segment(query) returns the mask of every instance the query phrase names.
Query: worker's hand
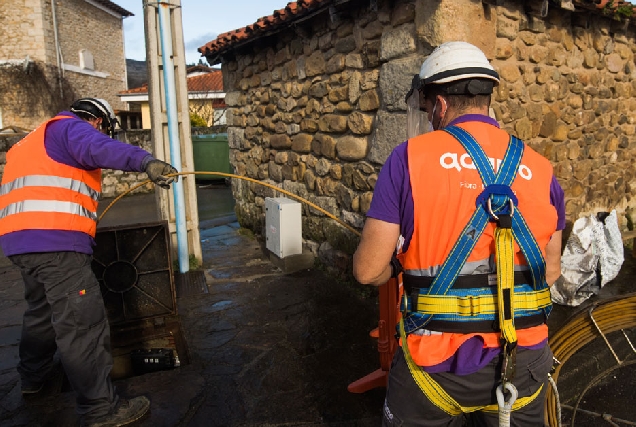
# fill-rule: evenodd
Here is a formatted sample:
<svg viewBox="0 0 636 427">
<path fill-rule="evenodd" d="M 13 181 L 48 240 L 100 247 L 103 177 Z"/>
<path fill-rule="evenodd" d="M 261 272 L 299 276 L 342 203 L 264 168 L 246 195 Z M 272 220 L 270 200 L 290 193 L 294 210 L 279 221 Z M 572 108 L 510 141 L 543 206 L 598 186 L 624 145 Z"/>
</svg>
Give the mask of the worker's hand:
<svg viewBox="0 0 636 427">
<path fill-rule="evenodd" d="M 179 173 L 172 165 L 165 162 L 155 159 L 153 159 L 147 163 L 145 170 L 150 180 L 161 187 L 166 189 L 170 188 L 170 184 L 174 181 L 178 180 L 178 176 L 167 177 L 166 175 Z"/>
</svg>

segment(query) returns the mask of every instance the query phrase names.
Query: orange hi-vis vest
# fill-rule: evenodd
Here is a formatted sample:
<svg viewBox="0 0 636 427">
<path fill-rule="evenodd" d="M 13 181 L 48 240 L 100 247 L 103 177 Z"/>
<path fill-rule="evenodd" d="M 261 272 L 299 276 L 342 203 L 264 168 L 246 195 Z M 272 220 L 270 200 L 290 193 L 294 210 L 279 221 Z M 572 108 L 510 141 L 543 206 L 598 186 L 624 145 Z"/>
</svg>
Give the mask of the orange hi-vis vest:
<svg viewBox="0 0 636 427">
<path fill-rule="evenodd" d="M 7 153 L 5 167 L 0 188 L 0 236 L 23 230 L 58 230 L 79 231 L 94 237 L 96 232 L 98 199 L 101 191 L 101 169 L 87 171 L 57 162 L 47 155 L 44 140 L 47 126 L 54 121 L 73 118 L 68 116 L 56 116 L 41 125 L 12 147 Z"/>
<path fill-rule="evenodd" d="M 398 256 L 407 276 L 434 276 L 446 259 L 475 210 L 477 197 L 483 190 L 482 181 L 470 157 L 459 142 L 451 135 L 441 130 L 416 137 L 408 141 L 408 166 L 414 206 L 414 230 L 408 249 Z M 545 258 L 545 248 L 556 228 L 557 218 L 556 209 L 550 204 L 550 186 L 552 178 L 552 167 L 548 160 L 526 145 L 516 179 L 511 186 L 518 200 L 516 209 L 520 210 Z M 467 331 L 467 333 L 448 332 L 427 334 L 409 334 L 407 340 L 410 352 L 416 364 L 420 366 L 432 366 L 440 363 L 452 356 L 465 341 L 474 336 L 480 336 L 484 342 L 484 347 L 501 347 L 501 334 L 497 332 L 479 332 Z M 510 138 L 508 133 L 492 125 L 480 122 L 467 122 L 457 125 L 472 135 L 482 148 L 496 171 L 505 154 Z M 496 224 L 489 222 L 468 258 L 460 274 L 467 275 L 478 272 L 488 273 L 495 253 L 494 235 Z M 547 326 L 543 324 L 517 330 L 518 345 L 531 346 L 539 343 L 547 338 Z M 514 244 L 516 269 L 522 270 L 526 262 L 519 246 Z"/>
</svg>

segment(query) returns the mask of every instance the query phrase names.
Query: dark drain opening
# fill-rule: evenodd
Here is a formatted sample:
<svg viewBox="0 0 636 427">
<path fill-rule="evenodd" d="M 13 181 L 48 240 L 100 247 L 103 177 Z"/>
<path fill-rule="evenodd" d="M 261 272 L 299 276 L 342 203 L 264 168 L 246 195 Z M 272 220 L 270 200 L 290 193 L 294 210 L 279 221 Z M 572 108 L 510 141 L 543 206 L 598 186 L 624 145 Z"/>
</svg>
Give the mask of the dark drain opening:
<svg viewBox="0 0 636 427">
<path fill-rule="evenodd" d="M 134 287 L 137 282 L 138 276 L 136 267 L 131 262 L 120 260 L 114 262 L 107 266 L 103 274 L 103 282 L 105 287 L 112 292 L 121 293 L 127 292 Z"/>
</svg>

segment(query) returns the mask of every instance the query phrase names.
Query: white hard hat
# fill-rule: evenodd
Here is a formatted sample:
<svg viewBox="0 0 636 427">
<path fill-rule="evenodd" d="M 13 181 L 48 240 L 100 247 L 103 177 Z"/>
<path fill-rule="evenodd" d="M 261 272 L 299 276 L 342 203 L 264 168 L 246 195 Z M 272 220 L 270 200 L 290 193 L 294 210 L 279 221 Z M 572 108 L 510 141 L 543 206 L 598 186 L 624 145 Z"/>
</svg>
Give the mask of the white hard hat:
<svg viewBox="0 0 636 427">
<path fill-rule="evenodd" d="M 488 79 L 493 81 L 495 85 L 499 83 L 499 75 L 490 64 L 484 53 L 478 48 L 470 43 L 458 41 L 444 43 L 437 47 L 427 58 L 422 65 L 419 75 L 422 87 L 429 84 L 440 84 L 469 79 Z"/>
<path fill-rule="evenodd" d="M 105 109 L 107 110 L 109 117 L 111 120 L 116 118 L 114 111 L 111 105 L 104 99 L 99 98 L 95 98 L 95 101 L 102 104 Z"/>
<path fill-rule="evenodd" d="M 71 106 L 70 110 L 71 112 L 85 114 L 94 118 L 102 118 L 102 125 L 107 132 L 113 138 L 115 134 L 115 129 L 118 123 L 118 121 L 111 106 L 106 100 L 98 98 L 82 98 L 75 101 Z"/>
</svg>

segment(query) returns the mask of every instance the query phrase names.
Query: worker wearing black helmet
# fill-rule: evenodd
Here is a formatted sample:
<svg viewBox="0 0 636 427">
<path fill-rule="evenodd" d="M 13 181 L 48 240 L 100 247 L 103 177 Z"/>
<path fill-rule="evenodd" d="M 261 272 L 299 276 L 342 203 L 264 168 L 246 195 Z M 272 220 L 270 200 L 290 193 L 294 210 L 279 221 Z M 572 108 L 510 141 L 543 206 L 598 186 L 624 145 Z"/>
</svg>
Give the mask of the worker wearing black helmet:
<svg viewBox="0 0 636 427">
<path fill-rule="evenodd" d="M 127 171 L 146 172 L 151 180 L 166 189 L 175 178 L 166 176 L 178 172 L 169 164 L 156 159 L 146 150 L 113 139 L 118 121 L 108 101 L 96 98 L 82 98 L 73 103 L 69 111 L 64 111 L 41 125 L 8 150 L 0 188 L 0 243 L 4 253 L 21 271 L 25 286 L 25 298 L 28 306 L 25 312 L 19 350 L 20 360 L 18 367 L 23 395 L 36 395 L 63 370 L 76 394 L 76 408 L 83 426 L 122 426 L 135 421 L 148 412 L 150 404 L 147 398 L 142 396 L 127 400 L 119 398 L 110 380 L 113 361 L 110 349 L 110 330 L 98 282 L 91 269 L 91 263 L 97 220 L 97 207 L 101 189 L 101 168 Z"/>
<path fill-rule="evenodd" d="M 383 414 L 383 426 L 461 426 L 467 417 L 476 425 L 499 426 L 543 426 L 543 405 L 548 373 L 552 365 L 552 355 L 547 344 L 548 331 L 546 321 L 551 308 L 549 287 L 560 275 L 561 230 L 566 226 L 563 191 L 554 177 L 549 161 L 503 130 L 489 114 L 490 97 L 500 78 L 480 49 L 466 42 L 447 42 L 436 48 L 423 63 L 407 104 L 423 111 L 418 123 L 418 112 L 408 111 L 410 139 L 394 149 L 381 170 L 353 264 L 355 277 L 363 284 L 382 285 L 393 276 L 400 279 L 400 309 L 402 313 L 397 329 L 401 341 L 390 370 Z"/>
</svg>

